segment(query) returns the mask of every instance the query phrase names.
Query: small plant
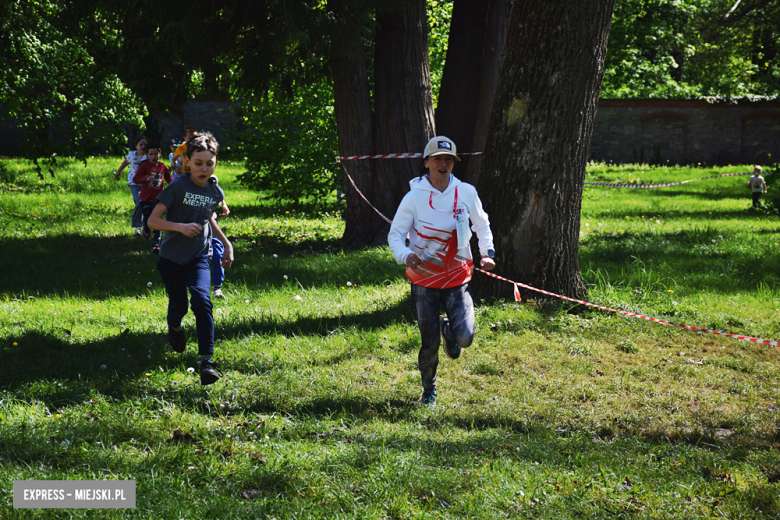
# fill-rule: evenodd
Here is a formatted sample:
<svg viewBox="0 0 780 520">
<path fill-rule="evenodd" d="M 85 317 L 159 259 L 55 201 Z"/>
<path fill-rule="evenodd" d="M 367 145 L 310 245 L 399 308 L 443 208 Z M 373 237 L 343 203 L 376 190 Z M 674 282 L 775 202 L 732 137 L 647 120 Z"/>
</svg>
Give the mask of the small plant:
<svg viewBox="0 0 780 520">
<path fill-rule="evenodd" d="M 616 349 L 621 352 L 629 354 L 634 354 L 639 352 L 639 349 L 635 342 L 630 339 L 624 339 L 617 344 Z"/>
</svg>

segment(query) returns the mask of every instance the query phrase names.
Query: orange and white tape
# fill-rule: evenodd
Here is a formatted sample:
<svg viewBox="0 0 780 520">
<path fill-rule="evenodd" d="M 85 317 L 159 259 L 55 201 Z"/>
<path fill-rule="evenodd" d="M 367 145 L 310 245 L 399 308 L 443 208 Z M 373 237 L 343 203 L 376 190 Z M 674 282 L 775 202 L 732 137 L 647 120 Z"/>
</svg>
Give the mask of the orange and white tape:
<svg viewBox="0 0 780 520">
<path fill-rule="evenodd" d="M 658 184 L 640 184 L 618 183 L 590 182 L 585 182 L 584 185 L 626 188 L 659 188 L 680 185 L 696 181 L 711 179 L 715 178 L 737 176 L 752 175 L 752 172 L 741 172 L 739 173 L 730 173 L 698 178 L 678 182 Z"/>
<path fill-rule="evenodd" d="M 702 332 L 747 341 L 774 346 L 778 346 L 778 341 L 764 339 L 743 335 L 733 334 L 687 325 L 679 324 L 660 319 L 610 308 L 605 306 L 598 305 L 535 288 L 531 286 L 510 280 L 475 267 L 475 270 L 479 271 L 488 276 L 514 284 L 516 293 L 518 286 L 550 296 L 588 306 L 621 314 L 627 316 L 697 332 Z"/>
<path fill-rule="evenodd" d="M 345 156 L 337 157 L 337 160 L 350 160 L 373 159 L 400 158 L 418 158 L 424 155 L 421 153 L 397 153 L 393 154 L 372 155 L 350 156 Z M 462 156 L 481 155 L 485 152 L 475 152 L 471 153 L 459 153 L 456 155 Z"/>
</svg>

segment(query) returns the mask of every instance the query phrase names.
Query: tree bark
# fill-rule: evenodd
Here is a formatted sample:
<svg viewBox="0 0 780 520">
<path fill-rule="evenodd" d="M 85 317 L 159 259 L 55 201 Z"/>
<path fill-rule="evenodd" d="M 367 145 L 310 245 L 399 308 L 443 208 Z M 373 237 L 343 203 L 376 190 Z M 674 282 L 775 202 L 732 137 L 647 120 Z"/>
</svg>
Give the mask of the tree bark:
<svg viewBox="0 0 780 520">
<path fill-rule="evenodd" d="M 425 0 L 412 0 L 403 11 L 384 14 L 377 17 L 379 28 L 376 38 L 374 98 L 375 104 L 374 135 L 375 153 L 380 154 L 403 152 L 421 152 L 429 139 L 434 136 L 435 129 L 430 78 L 427 35 L 427 20 Z M 409 190 L 408 181 L 418 175 L 421 161 L 405 159 L 375 160 L 374 204 L 391 219 L 402 198 Z"/>
<path fill-rule="evenodd" d="M 604 72 L 603 65 L 615 0 L 597 0 L 574 2 L 559 0 L 527 0 L 514 5 L 510 19 L 501 74 L 490 121 L 486 153 L 477 186 L 496 238 L 497 271 L 507 278 L 555 293 L 581 298 L 587 294 L 579 272 L 578 245 L 582 191 L 594 117 Z M 477 274 L 474 286 L 475 297 L 510 297 L 512 286 Z M 523 291 L 526 298 L 545 299 L 538 293 Z"/>
<path fill-rule="evenodd" d="M 340 154 L 346 156 L 371 154 L 374 150 L 372 136 L 373 118 L 363 42 L 358 39 L 351 40 L 334 38 L 331 51 L 331 62 L 334 79 L 335 112 Z M 360 196 L 343 173 L 339 171 L 347 204 L 345 231 L 342 240 L 346 245 L 359 244 L 378 244 L 386 241 L 387 225 Z M 343 166 L 355 182 L 358 187 L 369 200 L 375 200 L 374 181 L 375 173 L 370 160 L 353 161 L 343 161 Z"/>
<path fill-rule="evenodd" d="M 451 138 L 462 152 L 474 152 L 483 151 L 492 104 L 497 86 L 512 0 L 455 0 L 448 41 L 448 48 L 436 112 L 436 127 L 439 134 Z M 476 183 L 482 156 L 461 157 L 462 163 L 457 165 L 456 174 L 462 181 Z"/>
</svg>

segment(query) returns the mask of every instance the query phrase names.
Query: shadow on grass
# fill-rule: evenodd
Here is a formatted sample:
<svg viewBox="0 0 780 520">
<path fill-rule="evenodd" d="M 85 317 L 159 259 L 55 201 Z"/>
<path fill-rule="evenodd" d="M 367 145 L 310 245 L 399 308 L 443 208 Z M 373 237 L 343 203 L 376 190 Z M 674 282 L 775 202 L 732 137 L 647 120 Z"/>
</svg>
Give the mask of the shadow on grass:
<svg viewBox="0 0 780 520">
<path fill-rule="evenodd" d="M 55 237 L 0 239 L 0 246 L 5 252 L 3 269 L 0 273 L 1 292 L 11 298 L 33 296 L 68 295 L 100 300 L 112 297 L 134 297 L 147 294 L 147 282 L 159 285 L 160 279 L 156 267 L 159 258 L 151 253 L 152 241 L 130 236 L 108 237 L 87 237 L 80 235 L 64 235 Z M 236 244 L 236 262 L 227 272 L 227 284 L 243 281 L 251 289 L 270 280 L 275 281 L 281 286 L 284 275 L 308 287 L 338 286 L 351 279 L 365 285 L 380 284 L 388 280 L 396 280 L 403 276 L 403 271 L 389 254 L 380 256 L 372 253 L 373 247 L 345 251 L 336 240 L 312 240 L 294 244 L 268 237 L 262 237 L 259 244 L 252 245 L 251 240 L 240 237 Z M 308 263 L 289 263 L 302 257 L 309 257 L 312 261 Z M 324 253 L 326 260 L 319 261 Z"/>
</svg>

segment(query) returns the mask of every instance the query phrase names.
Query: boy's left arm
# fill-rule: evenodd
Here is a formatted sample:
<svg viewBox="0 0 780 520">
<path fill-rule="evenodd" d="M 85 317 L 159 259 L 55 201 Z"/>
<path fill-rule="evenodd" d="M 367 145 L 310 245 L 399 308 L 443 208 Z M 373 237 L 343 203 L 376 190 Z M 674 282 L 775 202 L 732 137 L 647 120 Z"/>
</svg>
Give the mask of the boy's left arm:
<svg viewBox="0 0 780 520">
<path fill-rule="evenodd" d="M 172 178 L 171 171 L 164 163 L 160 163 L 162 164 L 164 169 L 163 171 L 163 175 L 165 180 L 168 185 L 172 182 Z"/>
<path fill-rule="evenodd" d="M 221 265 L 226 268 L 229 268 L 232 264 L 234 260 L 233 249 L 232 245 L 220 228 L 212 214 L 209 221 L 214 235 L 223 243 L 224 247 L 223 259 Z"/>
</svg>

